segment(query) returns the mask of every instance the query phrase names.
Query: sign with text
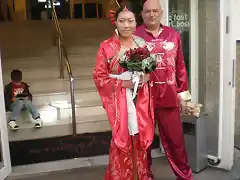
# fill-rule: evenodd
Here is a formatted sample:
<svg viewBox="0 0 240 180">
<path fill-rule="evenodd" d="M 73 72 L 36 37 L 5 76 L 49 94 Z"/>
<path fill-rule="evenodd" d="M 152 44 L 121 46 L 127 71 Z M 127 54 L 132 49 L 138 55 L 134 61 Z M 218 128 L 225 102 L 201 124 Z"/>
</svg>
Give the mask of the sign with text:
<svg viewBox="0 0 240 180">
<path fill-rule="evenodd" d="M 190 27 L 190 21 L 189 14 L 185 12 L 178 10 L 171 10 L 169 13 L 169 26 L 170 26 L 176 29 L 180 32 L 188 30 L 186 31 L 188 31 Z"/>
</svg>

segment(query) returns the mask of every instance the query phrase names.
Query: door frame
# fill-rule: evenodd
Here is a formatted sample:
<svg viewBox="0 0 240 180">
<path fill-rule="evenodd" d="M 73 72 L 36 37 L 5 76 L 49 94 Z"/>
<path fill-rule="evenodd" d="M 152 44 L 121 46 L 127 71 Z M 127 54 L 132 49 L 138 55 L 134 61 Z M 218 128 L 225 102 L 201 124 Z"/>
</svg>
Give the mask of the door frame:
<svg viewBox="0 0 240 180">
<path fill-rule="evenodd" d="M 1 57 L 1 50 L 0 52 L 0 93 L 0 108 L 1 106 L 0 113 L 0 132 L 1 144 L 0 146 L 2 154 L 1 154 L 4 166 L 0 170 L 0 179 L 4 179 L 10 174 L 12 170 L 11 165 L 10 155 L 9 148 L 8 133 L 6 115 L 4 99 L 2 74 Z"/>
<path fill-rule="evenodd" d="M 234 0 L 219 0 L 220 8 L 219 14 L 220 18 L 220 64 L 220 85 L 219 106 L 220 104 L 219 111 L 219 132 L 218 137 L 219 135 L 218 146 L 218 155 L 221 162 L 217 167 L 227 170 L 231 170 L 233 165 L 234 157 L 234 142 L 235 120 L 235 103 L 236 73 L 235 75 L 236 69 L 236 50 L 235 27 L 234 23 L 236 23 L 234 20 Z"/>
</svg>

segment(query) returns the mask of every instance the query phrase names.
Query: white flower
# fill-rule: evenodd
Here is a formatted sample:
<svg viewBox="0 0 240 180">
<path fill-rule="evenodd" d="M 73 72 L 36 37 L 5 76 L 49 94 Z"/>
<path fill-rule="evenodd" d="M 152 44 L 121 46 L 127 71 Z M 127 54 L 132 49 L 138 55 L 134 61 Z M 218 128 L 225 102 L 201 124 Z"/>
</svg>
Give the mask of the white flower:
<svg viewBox="0 0 240 180">
<path fill-rule="evenodd" d="M 164 46 L 163 47 L 164 49 L 168 51 L 172 50 L 175 46 L 176 45 L 172 42 L 166 42 Z"/>
<path fill-rule="evenodd" d="M 155 47 L 155 43 L 151 42 L 147 42 L 149 43 L 146 43 L 146 45 L 149 51 L 151 52 Z"/>
</svg>

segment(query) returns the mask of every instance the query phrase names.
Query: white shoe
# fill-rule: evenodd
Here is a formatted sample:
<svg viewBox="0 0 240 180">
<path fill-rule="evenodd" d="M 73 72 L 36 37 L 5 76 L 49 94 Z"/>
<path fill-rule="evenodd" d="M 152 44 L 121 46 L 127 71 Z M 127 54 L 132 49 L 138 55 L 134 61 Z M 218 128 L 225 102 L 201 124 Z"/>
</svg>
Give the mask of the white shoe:
<svg viewBox="0 0 240 180">
<path fill-rule="evenodd" d="M 19 127 L 16 123 L 16 122 L 12 120 L 8 122 L 8 125 L 11 130 L 15 131 L 19 129 Z"/>
<path fill-rule="evenodd" d="M 37 118 L 35 121 L 35 126 L 33 127 L 37 128 L 41 128 L 43 126 L 43 122 L 41 118 Z"/>
</svg>

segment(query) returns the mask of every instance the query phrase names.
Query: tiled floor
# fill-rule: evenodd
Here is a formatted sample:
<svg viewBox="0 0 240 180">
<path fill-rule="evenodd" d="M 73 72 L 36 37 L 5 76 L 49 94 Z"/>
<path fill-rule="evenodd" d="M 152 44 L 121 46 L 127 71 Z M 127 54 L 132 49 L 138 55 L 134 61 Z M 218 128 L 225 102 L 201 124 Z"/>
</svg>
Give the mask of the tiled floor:
<svg viewBox="0 0 240 180">
<path fill-rule="evenodd" d="M 36 176 L 32 176 L 27 178 L 19 179 L 20 180 L 73 180 L 102 180 L 104 175 L 105 167 L 92 167 L 90 168 L 84 168 L 58 172 L 49 173 Z M 233 172 L 225 172 L 218 170 L 209 168 L 198 174 L 194 175 L 194 180 L 240 180 L 240 178 Z M 169 169 L 168 163 L 164 157 L 160 158 L 154 159 L 153 164 L 154 162 L 153 169 L 155 177 L 155 180 L 174 180 L 176 179 L 172 173 L 170 167 Z M 8 180 L 10 180 L 9 177 Z"/>
</svg>

